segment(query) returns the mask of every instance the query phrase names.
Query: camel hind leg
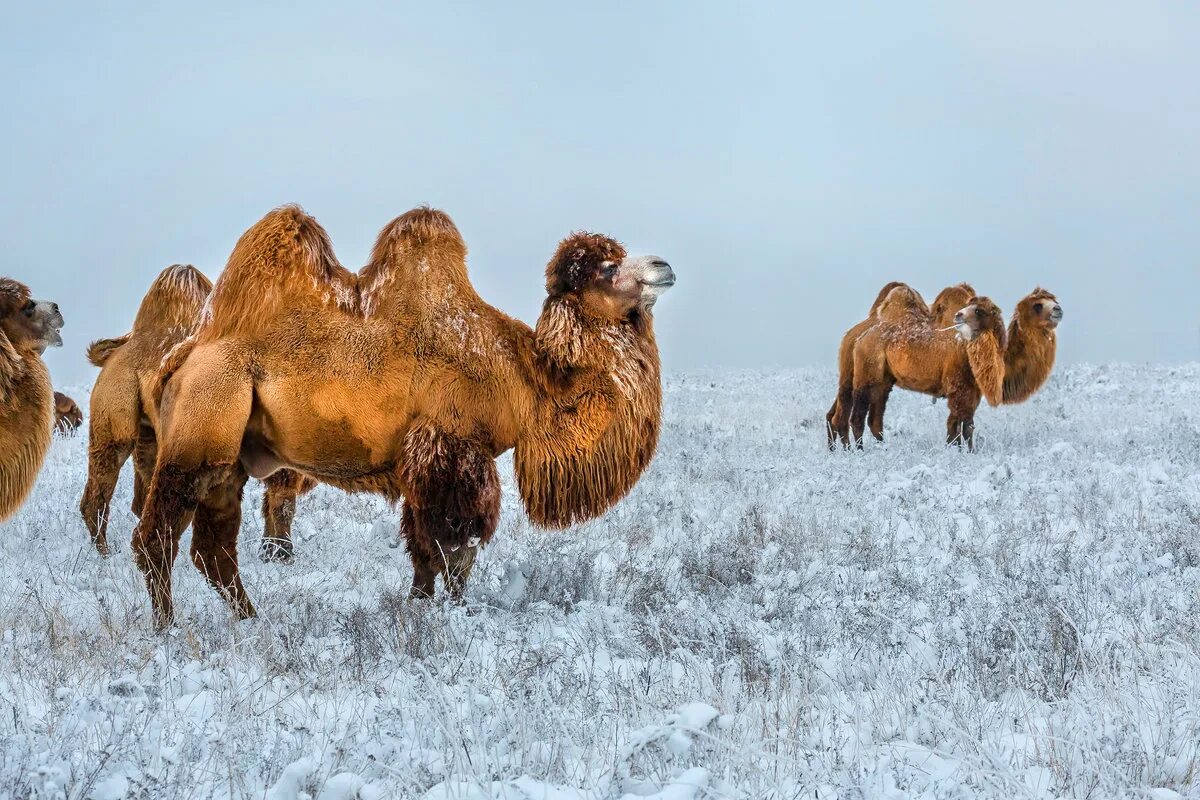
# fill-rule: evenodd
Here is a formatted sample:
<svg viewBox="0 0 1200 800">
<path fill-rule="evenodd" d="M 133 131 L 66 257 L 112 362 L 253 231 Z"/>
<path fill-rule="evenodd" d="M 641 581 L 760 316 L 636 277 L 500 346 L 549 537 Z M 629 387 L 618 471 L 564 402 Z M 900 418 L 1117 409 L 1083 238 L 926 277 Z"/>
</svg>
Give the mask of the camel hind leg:
<svg viewBox="0 0 1200 800">
<path fill-rule="evenodd" d="M 198 347 L 166 385 L 161 407 L 158 457 L 141 518 L 134 535 L 133 546 L 137 564 L 145 579 L 157 625 L 161 628 L 173 623 L 172 571 L 180 537 L 191 514 L 198 511 L 203 519 L 202 552 L 215 558 L 205 575 L 219 582 L 228 597 L 239 605 L 239 614 L 254 613 L 237 576 L 236 550 L 228 548 L 228 530 L 241 519 L 229 507 L 231 487 L 244 477 L 238 458 L 242 439 L 251 409 L 253 388 L 248 376 L 214 347 L 209 353 Z"/>
<path fill-rule="evenodd" d="M 260 558 L 264 561 L 292 562 L 294 554 L 294 546 L 291 535 L 291 528 L 295 515 L 297 499 L 315 488 L 317 482 L 297 472 L 287 469 L 278 471 L 264 480 L 265 490 L 262 507 L 264 522 L 264 534 L 260 548 Z"/>
<path fill-rule="evenodd" d="M 207 490 L 198 502 L 193 522 L 191 556 L 193 563 L 210 584 L 228 603 L 232 612 L 241 620 L 255 615 L 255 611 L 242 584 L 238 567 L 237 540 L 241 519 L 241 504 L 247 476 L 239 462 L 213 472 L 208 482 Z"/>
<path fill-rule="evenodd" d="M 88 475 L 79 509 L 94 545 L 99 553 L 104 556 L 108 555 L 107 531 L 112 498 L 122 467 L 135 447 L 132 441 L 106 441 L 93 439 L 89 445 Z"/>
<path fill-rule="evenodd" d="M 850 434 L 850 424 L 853 402 L 853 387 L 848 384 L 844 386 L 839 386 L 838 395 L 827 415 L 828 443 L 830 450 L 836 450 L 836 443 L 840 441 L 844 449 L 849 449 L 851 445 Z"/>
<path fill-rule="evenodd" d="M 876 441 L 883 442 L 883 427 L 884 415 L 888 399 L 894 384 L 890 379 L 872 387 L 869 396 L 869 402 L 867 419 L 868 427 Z"/>
<path fill-rule="evenodd" d="M 117 360 L 106 366 L 98 377 L 90 399 L 89 430 L 88 475 L 79 509 L 92 541 L 101 555 L 108 555 L 107 531 L 112 498 L 121 468 L 134 450 L 141 411 L 136 375 L 123 361 Z"/>
</svg>

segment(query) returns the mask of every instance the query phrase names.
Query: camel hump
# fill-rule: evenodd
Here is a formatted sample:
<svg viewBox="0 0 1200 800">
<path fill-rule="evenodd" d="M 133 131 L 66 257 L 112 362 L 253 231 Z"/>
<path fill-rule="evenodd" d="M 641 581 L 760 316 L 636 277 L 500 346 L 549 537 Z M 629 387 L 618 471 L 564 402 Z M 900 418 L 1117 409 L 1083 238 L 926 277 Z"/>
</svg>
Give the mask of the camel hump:
<svg viewBox="0 0 1200 800">
<path fill-rule="evenodd" d="M 285 205 L 271 211 L 244 232 L 236 244 L 203 309 L 198 330 L 206 340 L 229 335 L 258 335 L 266 321 L 298 308 L 336 308 L 352 313 L 358 310 L 357 278 L 338 262 L 329 236 L 317 220 L 297 205 Z"/>
<path fill-rule="evenodd" d="M 874 317 L 879 307 L 893 290 L 899 287 L 907 287 L 908 285 L 899 281 L 891 281 L 883 286 L 871 306 L 869 315 Z"/>
<path fill-rule="evenodd" d="M 897 322 L 915 317 L 920 318 L 927 318 L 930 312 L 928 307 L 918 292 L 907 285 L 900 284 L 889 291 L 883 300 L 878 306 L 875 313 L 878 319 L 888 322 Z"/>
<path fill-rule="evenodd" d="M 101 339 L 92 342 L 88 347 L 86 353 L 89 362 L 98 367 L 103 367 L 116 351 L 128 342 L 132 334 L 126 334 L 120 337 Z"/>
<path fill-rule="evenodd" d="M 378 236 L 368 264 L 358 275 L 363 313 L 369 315 L 375 311 L 384 297 L 402 292 L 412 298 L 427 294 L 430 289 L 441 289 L 449 284 L 470 292 L 465 263 L 467 249 L 462 236 L 450 216 L 443 211 L 426 206 L 420 206 L 404 213 L 385 225 Z"/>
<path fill-rule="evenodd" d="M 162 271 L 152 283 L 142 301 L 133 325 L 133 331 L 158 330 L 177 327 L 192 328 L 212 289 L 212 283 L 200 270 L 189 264 L 173 264 Z"/>
</svg>

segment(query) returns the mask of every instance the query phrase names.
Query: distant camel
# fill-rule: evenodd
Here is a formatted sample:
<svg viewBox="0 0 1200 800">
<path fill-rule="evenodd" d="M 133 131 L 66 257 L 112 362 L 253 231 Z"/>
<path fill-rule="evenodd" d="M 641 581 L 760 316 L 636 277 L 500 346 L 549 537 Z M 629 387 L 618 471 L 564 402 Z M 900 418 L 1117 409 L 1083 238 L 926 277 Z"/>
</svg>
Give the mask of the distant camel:
<svg viewBox="0 0 1200 800">
<path fill-rule="evenodd" d="M 968 304 L 975 291 L 968 283 L 962 283 L 945 288 L 938 294 L 932 307 L 927 306 L 918 292 L 902 282 L 893 281 L 883 286 L 873 303 L 867 318 L 849 329 L 844 335 L 839 346 L 838 361 L 838 390 L 833 404 L 827 413 L 827 442 L 829 449 L 834 450 L 839 439 L 846 448 L 850 447 L 850 422 L 853 388 L 853 347 L 858 338 L 881 318 L 886 319 L 894 314 L 905 320 L 924 318 L 929 325 L 939 329 L 953 326 L 955 313 Z M 868 422 L 872 429 L 882 430 L 886 399 L 868 408 Z M 907 291 L 885 306 L 884 302 L 892 290 L 903 286 Z M 900 296 L 908 301 L 900 305 Z"/>
<path fill-rule="evenodd" d="M 134 482 L 133 513 L 140 516 L 157 454 L 158 408 L 154 396 L 160 366 L 167 353 L 194 330 L 213 284 L 198 270 L 188 264 L 168 266 L 151 285 L 138 310 L 131 332 L 118 338 L 98 340 L 88 347 L 88 359 L 101 369 L 90 398 L 88 478 L 79 507 L 97 551 L 108 554 L 107 529 L 111 500 L 122 466 L 132 453 L 134 460 Z M 264 559 L 289 560 L 293 549 L 290 532 L 296 497 L 314 485 L 293 471 L 283 470 L 269 480 L 263 506 L 265 525 L 262 552 Z"/>
<path fill-rule="evenodd" d="M 329 238 L 317 221 L 294 205 L 271 211 L 240 238 L 219 280 L 196 334 L 169 356 L 162 369 L 161 451 L 134 546 L 159 626 L 172 620 L 171 571 L 184 521 L 194 508 L 192 561 L 242 618 L 255 613 L 239 575 L 236 550 L 241 488 L 246 479 L 290 466 L 340 488 L 404 500 L 401 526 L 413 563 L 413 597 L 430 597 L 440 572 L 452 597 L 460 600 L 478 551 L 494 536 L 500 514 L 500 484 L 494 458 L 513 448 L 517 487 L 533 523 L 557 529 L 595 517 L 623 498 L 646 468 L 656 448 L 660 427 L 661 383 L 651 308 L 675 279 L 669 264 L 655 257 L 631 258 L 617 241 L 597 234 L 575 233 L 562 241 L 546 269 L 547 297 L 535 330 L 501 313 L 478 297 L 467 276 L 465 243 L 448 215 L 429 208 L 415 208 L 384 226 L 367 265 L 356 275 L 338 264 Z"/>
<path fill-rule="evenodd" d="M 0 278 L 0 522 L 10 518 L 25 501 L 35 482 L 50 444 L 52 434 L 54 403 L 49 372 L 41 356 L 49 346 L 62 346 L 60 330 L 64 322 L 56 304 L 32 299 L 27 286 L 9 278 Z"/>
<path fill-rule="evenodd" d="M 948 403 L 947 439 L 948 443 L 964 443 L 973 450 L 974 414 L 982 396 L 992 405 L 1000 405 L 1004 372 L 1005 329 L 1001 310 L 987 297 L 972 297 L 968 306 L 955 314 L 956 333 L 934 329 L 917 294 L 905 285 L 891 290 L 879 310 L 889 309 L 888 319 L 882 319 L 862 333 L 854 345 L 853 399 L 850 424 L 854 441 L 860 444 L 869 406 L 883 408 L 893 386 L 946 398 Z M 875 439 L 882 439 L 882 414 L 872 420 L 871 431 Z M 910 310 L 906 319 L 900 311 L 906 306 Z"/>
</svg>

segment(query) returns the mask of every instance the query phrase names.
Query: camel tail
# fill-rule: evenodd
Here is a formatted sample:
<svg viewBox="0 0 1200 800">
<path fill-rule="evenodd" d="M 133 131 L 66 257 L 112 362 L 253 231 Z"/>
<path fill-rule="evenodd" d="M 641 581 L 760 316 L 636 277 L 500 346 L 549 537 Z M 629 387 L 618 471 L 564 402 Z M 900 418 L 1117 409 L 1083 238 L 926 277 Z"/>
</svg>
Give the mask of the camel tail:
<svg viewBox="0 0 1200 800">
<path fill-rule="evenodd" d="M 120 337 L 96 340 L 89 345 L 86 352 L 89 362 L 98 367 L 103 367 L 112 355 L 129 341 L 131 334 L 126 334 Z"/>
</svg>

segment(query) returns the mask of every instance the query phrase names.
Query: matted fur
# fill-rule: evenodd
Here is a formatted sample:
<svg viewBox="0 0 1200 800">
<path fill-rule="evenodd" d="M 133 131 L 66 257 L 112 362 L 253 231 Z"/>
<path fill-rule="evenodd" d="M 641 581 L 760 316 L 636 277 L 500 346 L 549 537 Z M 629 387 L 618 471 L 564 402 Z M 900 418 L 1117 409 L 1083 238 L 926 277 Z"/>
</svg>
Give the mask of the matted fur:
<svg viewBox="0 0 1200 800">
<path fill-rule="evenodd" d="M 1003 403 L 1016 404 L 1027 400 L 1043 386 L 1051 373 L 1055 362 L 1057 340 L 1056 329 L 1046 324 L 1045 317 L 1034 312 L 1034 306 L 1037 302 L 1057 304 L 1057 296 L 1039 287 L 1019 302 L 1014 312 L 1008 331 L 1008 344 L 1005 354 L 1005 375 L 1003 385 Z"/>
<path fill-rule="evenodd" d="M 1006 338 L 1002 314 L 992 301 L 985 297 L 971 297 L 967 304 L 983 307 L 989 315 L 991 326 L 983 329 L 970 341 L 965 344 L 972 374 L 983 396 L 992 407 L 999 406 L 1003 400 L 1003 384 L 1005 376 L 1005 366 Z"/>
<path fill-rule="evenodd" d="M 432 552 L 463 553 L 459 526 L 467 524 L 485 544 L 498 511 L 498 483 L 492 479 L 495 456 L 514 447 L 518 487 L 533 522 L 558 528 L 599 514 L 625 495 L 649 462 L 657 442 L 661 397 L 651 302 L 597 284 L 605 263 L 625 257 L 624 247 L 608 237 L 583 232 L 564 238 L 547 268 L 548 298 L 536 331 L 480 300 L 467 278 L 465 243 L 450 217 L 435 209 L 415 208 L 383 227 L 368 264 L 356 275 L 339 266 L 325 230 L 296 206 L 270 212 L 241 237 L 215 287 L 195 335 L 175 348 L 164 361 L 160 383 L 165 427 L 158 467 L 203 484 L 206 475 L 235 458 L 256 474 L 287 466 L 337 487 L 405 499 L 404 528 L 414 560 L 414 593 L 428 594 Z M 169 543 L 192 500 L 178 493 L 157 495 L 152 486 L 146 515 L 135 538 L 148 570 L 169 571 Z M 463 580 L 474 557 L 463 555 L 444 575 Z M 152 584 L 159 621 L 168 607 L 157 582 Z"/>
<path fill-rule="evenodd" d="M 49 372 L 35 347 L 23 335 L 22 310 L 31 297 L 28 287 L 12 279 L 0 278 L 0 522 L 8 519 L 19 509 L 32 489 L 42 465 L 52 437 L 53 399 Z"/>
<path fill-rule="evenodd" d="M 543 421 L 518 442 L 513 455 L 518 487 L 531 520 L 543 527 L 562 528 L 600 515 L 630 491 L 654 455 L 659 435 L 662 399 L 659 362 L 653 331 L 646 316 L 640 314 L 616 324 L 588 320 L 573 296 L 547 300 L 536 330 L 537 345 L 554 369 L 560 369 L 571 386 L 571 406 L 565 409 L 556 404 L 542 410 Z"/>
</svg>

